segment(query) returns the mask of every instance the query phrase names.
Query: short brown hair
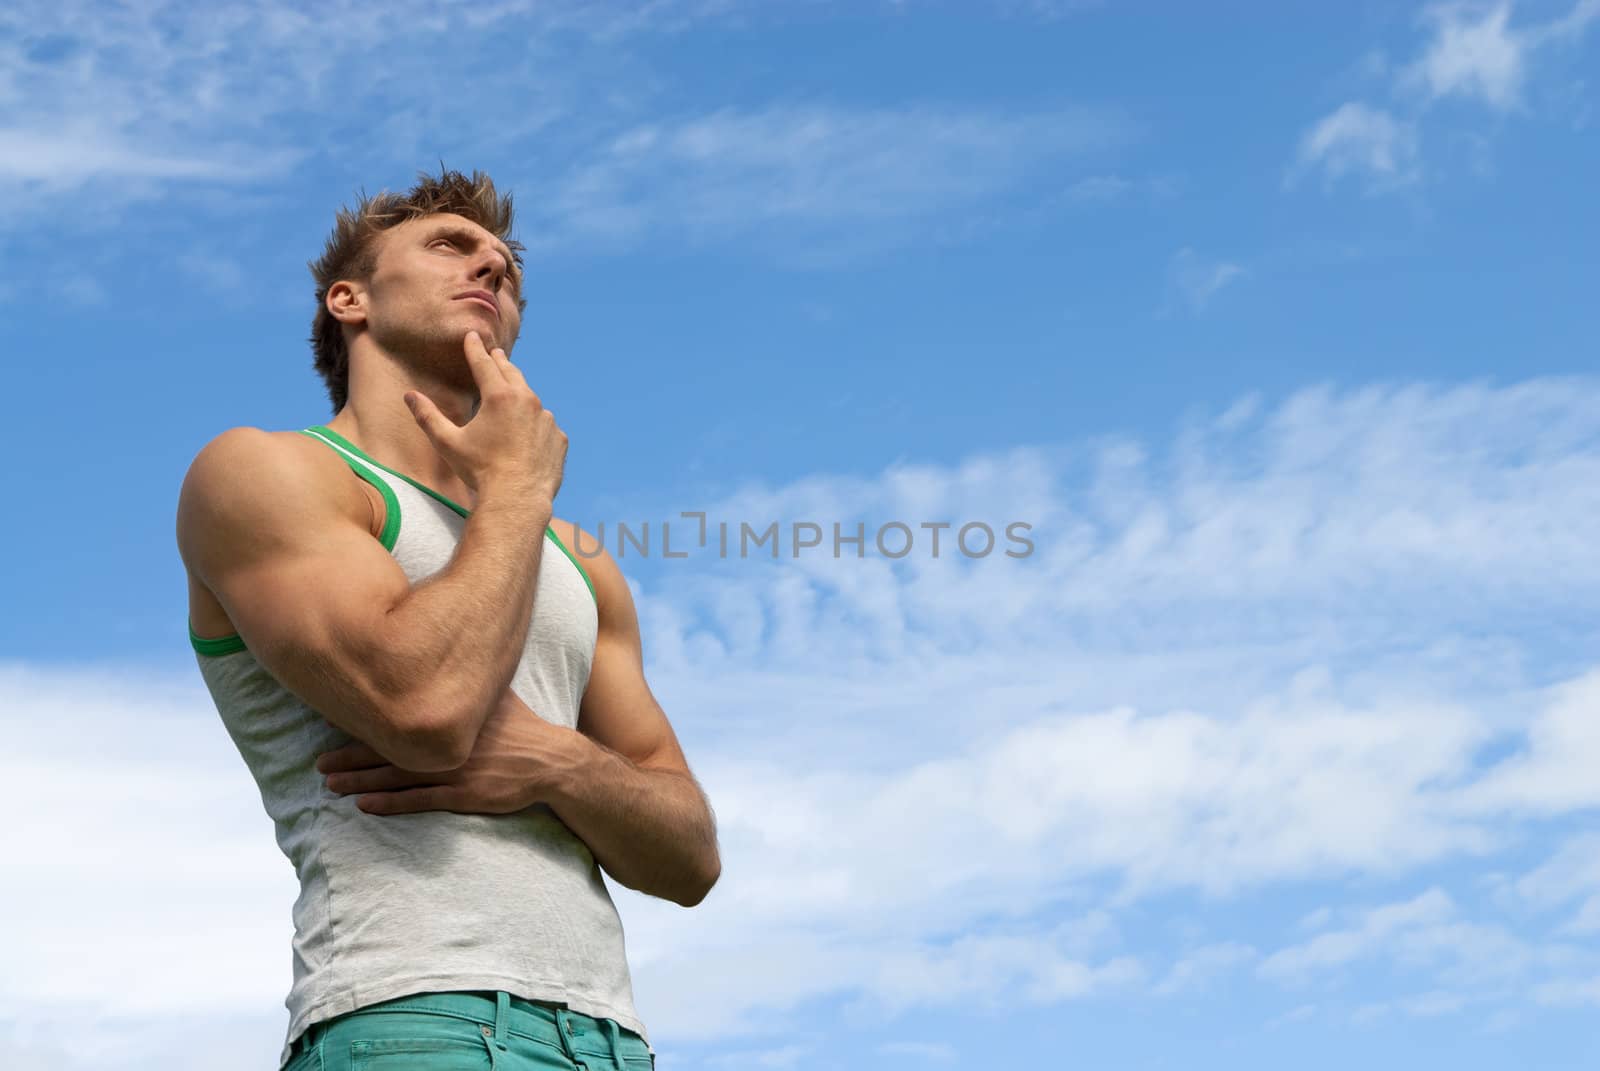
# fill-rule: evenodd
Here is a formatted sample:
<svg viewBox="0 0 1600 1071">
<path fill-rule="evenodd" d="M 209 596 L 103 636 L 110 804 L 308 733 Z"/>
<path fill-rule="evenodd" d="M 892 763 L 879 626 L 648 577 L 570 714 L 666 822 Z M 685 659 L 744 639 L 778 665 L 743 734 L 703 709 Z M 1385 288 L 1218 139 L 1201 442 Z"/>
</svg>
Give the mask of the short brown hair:
<svg viewBox="0 0 1600 1071">
<path fill-rule="evenodd" d="M 436 213 L 453 213 L 480 225 L 508 244 L 520 276 L 524 246 L 509 237 L 513 222 L 512 195 L 497 193 L 491 178 L 475 169 L 470 177 L 442 166 L 438 177 L 419 171 L 417 184 L 404 195 L 382 192 L 372 198 L 362 193 L 355 209 L 341 207 L 321 258 L 307 263 L 316 283 L 317 307 L 310 340 L 314 354 L 314 368 L 324 380 L 335 415 L 345 406 L 348 396 L 349 355 L 340 323 L 328 312 L 325 301 L 332 284 L 342 279 L 368 280 L 376 267 L 377 235 L 401 223 Z M 526 307 L 518 289 L 519 310 Z"/>
</svg>

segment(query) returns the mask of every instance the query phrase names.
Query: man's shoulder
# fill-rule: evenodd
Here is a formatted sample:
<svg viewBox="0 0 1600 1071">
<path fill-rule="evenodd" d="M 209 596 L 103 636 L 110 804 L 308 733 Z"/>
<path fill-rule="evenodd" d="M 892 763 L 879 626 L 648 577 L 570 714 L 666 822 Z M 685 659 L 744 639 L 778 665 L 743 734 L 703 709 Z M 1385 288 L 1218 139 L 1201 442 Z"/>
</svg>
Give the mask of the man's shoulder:
<svg viewBox="0 0 1600 1071">
<path fill-rule="evenodd" d="M 344 463 L 334 449 L 297 431 L 269 431 L 247 425 L 226 429 L 205 444 L 191 463 L 180 493 L 178 517 L 180 543 L 208 532 L 227 532 L 237 528 L 250 529 L 326 512 L 351 513 L 358 504 L 350 495 Z"/>
<path fill-rule="evenodd" d="M 206 443 L 197 454 L 189 469 L 189 479 L 217 480 L 230 485 L 242 479 L 251 483 L 288 480 L 294 482 L 315 481 L 330 474 L 337 476 L 345 466 L 337 452 L 318 440 L 298 431 L 271 431 L 251 426 L 239 426 L 225 430 Z"/>
<path fill-rule="evenodd" d="M 565 548 L 570 552 L 579 568 L 588 578 L 602 617 L 607 616 L 608 607 L 617 601 L 616 588 L 620 586 L 626 594 L 626 581 L 615 559 L 607 552 L 602 539 L 571 521 L 552 516 L 549 526 Z"/>
<path fill-rule="evenodd" d="M 569 520 L 552 515 L 548 525 L 560 542 L 576 559 L 585 572 L 590 572 L 591 564 L 604 559 L 604 564 L 614 569 L 615 565 L 605 551 L 602 541 L 593 534 Z"/>
</svg>

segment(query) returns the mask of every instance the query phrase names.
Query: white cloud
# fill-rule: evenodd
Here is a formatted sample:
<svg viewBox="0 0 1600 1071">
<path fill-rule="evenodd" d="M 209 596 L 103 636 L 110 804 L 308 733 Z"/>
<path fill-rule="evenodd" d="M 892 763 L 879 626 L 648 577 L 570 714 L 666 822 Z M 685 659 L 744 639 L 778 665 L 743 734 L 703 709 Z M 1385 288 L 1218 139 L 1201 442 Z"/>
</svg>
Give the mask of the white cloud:
<svg viewBox="0 0 1600 1071">
<path fill-rule="evenodd" d="M 1565 978 L 1539 984 L 1535 987 L 1533 995 L 1539 1003 L 1556 1006 L 1600 1006 L 1600 973 L 1585 977 Z"/>
<path fill-rule="evenodd" d="M 694 118 L 636 126 L 614 137 L 604 151 L 565 176 L 536 208 L 548 243 L 571 239 L 627 241 L 658 230 L 709 238 L 751 228 L 800 224 L 845 232 L 863 220 L 916 220 L 1015 190 L 1057 161 L 1110 149 L 1132 137 L 1130 124 L 1114 115 L 1082 109 L 1027 115 L 911 108 L 874 110 L 788 106 L 754 111 L 724 110 Z"/>
<path fill-rule="evenodd" d="M 198 1071 L 222 1062 L 248 1067 L 226 1053 L 250 1052 L 264 1071 L 282 1043 L 282 1005 L 290 974 L 288 910 L 297 889 L 292 869 L 277 852 L 255 788 L 196 681 L 178 680 L 125 666 L 33 668 L 0 663 L 0 719 L 9 743 L 0 757 L 0 804 L 11 818 L 0 831 L 0 912 L 12 921 L 0 972 L 0 1064 L 21 1071 L 140 1066 L 128 1054 L 143 1054 L 142 1066 Z M 184 1016 L 175 1005 L 193 1000 L 195 1012 Z M 177 1043 L 198 1022 L 197 1033 Z"/>
<path fill-rule="evenodd" d="M 1594 671 L 1552 687 L 1548 703 L 1528 727 L 1526 749 L 1503 762 L 1464 796 L 1463 806 L 1485 812 L 1528 811 L 1544 814 L 1560 814 L 1600 807 L 1600 781 L 1594 774 L 1600 767 L 1600 671 Z"/>
<path fill-rule="evenodd" d="M 1353 1021 L 1370 1022 L 1393 1013 L 1422 1018 L 1454 1013 L 1473 1005 L 1508 1010 L 1511 994 L 1519 992 L 1532 979 L 1550 986 L 1577 966 L 1595 966 L 1594 950 L 1522 936 L 1499 922 L 1485 923 L 1469 919 L 1449 894 L 1436 886 L 1410 899 L 1356 912 L 1338 912 L 1350 917 L 1347 924 L 1271 954 L 1257 966 L 1260 976 L 1291 986 L 1328 981 L 1362 966 L 1381 965 L 1405 977 L 1423 975 L 1435 983 L 1429 989 L 1390 1000 L 1365 1003 L 1353 1011 Z"/>
<path fill-rule="evenodd" d="M 879 1052 L 890 1056 L 903 1055 L 911 1056 L 922 1062 L 955 1063 L 959 1058 L 959 1054 L 954 1047 L 946 1043 L 937 1043 L 909 1041 L 887 1043 L 878 1047 Z"/>
<path fill-rule="evenodd" d="M 145 199 L 159 196 L 175 183 L 244 183 L 278 175 L 308 156 L 365 154 L 374 168 L 397 162 L 408 171 L 441 152 L 482 154 L 486 143 L 502 145 L 530 137 L 567 110 L 575 82 L 590 63 L 604 63 L 613 78 L 629 64 L 619 39 L 646 28 L 673 29 L 715 12 L 707 3 L 655 3 L 625 16 L 577 3 L 501 0 L 446 15 L 422 0 L 398 0 L 379 9 L 353 0 L 330 0 L 311 13 L 283 0 L 264 4 L 229 0 L 200 6 L 169 0 L 124 4 L 14 0 L 0 7 L 0 187 L 34 196 L 71 193 L 92 185 L 102 198 Z M 515 34 L 523 60 L 486 71 L 483 46 L 503 34 Z M 586 96 L 583 114 L 604 122 L 598 102 Z M 497 92 L 463 91 L 492 75 Z M 448 31 L 455 47 L 439 50 L 435 42 Z M 544 62 L 558 52 L 562 64 Z"/>
<path fill-rule="evenodd" d="M 1350 1024 L 1358 1026 L 1372 1026 L 1396 1015 L 1415 1018 L 1428 1018 L 1456 1014 L 1470 1006 L 1473 1000 L 1461 993 L 1441 990 L 1433 990 L 1406 996 L 1390 1001 L 1369 1002 L 1356 1007 L 1349 1015 Z"/>
<path fill-rule="evenodd" d="M 1205 989 L 1230 970 L 1258 959 L 1258 954 L 1253 947 L 1241 943 L 1229 941 L 1205 946 L 1190 952 L 1173 965 L 1160 983 L 1153 989 L 1158 996 L 1185 993 Z"/>
<path fill-rule="evenodd" d="M 1529 798 L 1497 787 L 1507 811 L 1474 803 L 1475 759 L 1485 744 L 1561 717 L 1566 689 L 1527 692 L 1528 648 L 1504 629 L 1540 605 L 1556 620 L 1600 583 L 1582 533 L 1599 514 L 1591 380 L 1490 387 L 1309 390 L 1272 408 L 1250 398 L 1186 429 L 1168 456 L 1140 444 L 1109 442 L 1081 452 L 1013 451 L 947 469 L 899 465 L 874 480 L 810 480 L 784 488 L 751 488 L 708 512 L 725 518 L 1034 518 L 1040 552 L 1030 564 L 984 561 L 780 559 L 755 583 L 732 563 L 675 566 L 641 599 L 658 690 L 669 710 L 695 711 L 706 746 L 689 745 L 720 809 L 729 866 L 718 902 L 758 917 L 753 933 L 781 933 L 790 918 L 829 918 L 828 932 L 948 932 L 959 928 L 950 904 L 1016 918 L 1109 877 L 1117 904 L 1148 890 L 1188 885 L 1214 894 L 1341 873 L 1399 876 L 1426 862 L 1471 858 L 1505 844 Z M 1501 947 L 1496 929 L 1456 917 L 1408 937 L 1410 954 L 1453 977 L 1471 975 Z M 1429 941 L 1448 938 L 1485 953 L 1466 960 L 1428 954 Z M 839 767 L 840 754 L 901 757 L 854 773 Z M 1154 984 L 1176 989 L 1204 963 L 1179 964 Z M 1081 964 L 1113 952 L 1095 944 L 1071 958 Z"/>
<path fill-rule="evenodd" d="M 796 1067 L 814 1052 L 813 1047 L 802 1045 L 788 1045 L 771 1049 L 740 1050 L 715 1056 L 705 1061 L 709 1066 L 740 1069 L 745 1068 L 773 1068 L 778 1069 Z"/>
<path fill-rule="evenodd" d="M 1421 56 L 1398 76 L 1402 87 L 1421 90 L 1430 101 L 1455 97 L 1477 99 L 1495 111 L 1506 112 L 1520 107 L 1530 64 L 1540 49 L 1577 40 L 1600 14 L 1600 0 L 1579 0 L 1566 15 L 1548 22 L 1511 27 L 1512 3 L 1504 1 L 1487 6 L 1457 3 L 1436 5 L 1426 10 L 1423 17 L 1433 27 L 1433 34 Z"/>
<path fill-rule="evenodd" d="M 1142 978 L 1140 963 L 1130 957 L 1117 957 L 1098 966 L 1080 961 L 1053 948 L 1048 936 L 1029 935 L 1009 936 L 964 936 L 940 947 L 909 947 L 892 950 L 879 961 L 866 986 L 873 1014 L 895 1015 L 912 1006 L 935 1007 L 973 1006 L 996 1012 L 1015 1006 L 1044 1007 L 1110 987 L 1125 986 Z"/>
<path fill-rule="evenodd" d="M 205 179 L 235 181 L 280 172 L 292 162 L 292 156 L 284 151 L 262 159 L 241 148 L 213 147 L 212 152 L 190 156 L 166 155 L 146 148 L 120 143 L 118 137 L 83 127 L 63 130 L 0 130 L 0 177 L 28 181 L 52 189 L 69 189 L 95 179 Z"/>
<path fill-rule="evenodd" d="M 1030 521 L 1036 550 L 1028 559 L 964 559 L 946 531 L 940 559 L 931 557 L 929 532 L 918 530 L 914 553 L 899 562 L 828 553 L 779 558 L 761 583 L 711 549 L 663 571 L 659 588 L 645 597 L 655 659 L 686 676 L 714 665 L 723 689 L 753 667 L 780 669 L 798 652 L 796 688 L 814 657 L 828 657 L 845 677 L 875 673 L 882 657 L 938 654 L 933 688 L 958 687 L 949 655 L 966 654 L 993 676 L 1026 663 L 1044 635 L 1057 639 L 1050 663 L 1065 675 L 1077 709 L 1105 709 L 1129 700 L 1126 688 L 1106 689 L 1096 668 L 1140 681 L 1140 694 L 1167 708 L 1242 700 L 1209 690 L 1216 645 L 1249 645 L 1255 661 L 1272 656 L 1275 688 L 1309 665 L 1359 673 L 1399 645 L 1410 653 L 1383 672 L 1424 673 L 1431 689 L 1509 669 L 1496 616 L 1518 607 L 1568 605 L 1576 593 L 1600 590 L 1600 568 L 1582 535 L 1600 516 L 1600 461 L 1589 444 L 1596 424 L 1582 409 L 1600 396 L 1593 380 L 1544 380 L 1502 387 L 1377 386 L 1341 393 L 1317 386 L 1272 405 L 1238 405 L 1213 420 L 1196 415 L 1167 446 L 1107 439 L 1063 449 L 1019 449 L 972 457 L 954 467 L 896 464 L 874 479 L 811 479 L 778 488 L 753 485 L 705 508 L 712 525 L 815 519 L 849 529 L 862 518 L 871 532 L 884 522 Z M 1153 651 L 1180 661 L 1186 688 L 1167 691 L 1133 658 Z M 842 703 L 841 726 L 863 721 L 848 685 L 812 682 L 829 704 Z M 763 638 L 758 650 L 736 658 L 721 656 L 754 630 Z M 1398 599 L 1411 607 L 1403 621 L 1390 613 Z M 1040 689 L 1033 698 L 1044 703 L 1064 693 Z M 1023 673 L 1008 686 L 1023 690 L 1033 674 Z M 1363 654 L 1346 665 L 1339 652 L 1353 648 Z M 1451 667 L 1443 677 L 1427 669 L 1436 660 Z M 703 708 L 698 688 L 685 701 Z M 973 651 L 973 635 L 993 643 Z M 999 652 L 1021 649 L 1015 663 Z"/>
<path fill-rule="evenodd" d="M 1434 25 L 1434 35 L 1424 53 L 1402 77 L 1404 81 L 1419 83 L 1433 100 L 1454 95 L 1479 98 L 1496 110 L 1507 111 L 1518 103 L 1525 74 L 1527 37 L 1509 28 L 1512 5 L 1506 1 L 1481 10 L 1455 4 L 1430 8 L 1426 15 Z"/>
<path fill-rule="evenodd" d="M 1265 1025 L 1267 1030 L 1275 1030 L 1291 1024 L 1308 1021 L 1316 1016 L 1318 1009 L 1315 1004 L 1301 1004 L 1269 1020 Z"/>
<path fill-rule="evenodd" d="M 1204 310 L 1214 296 L 1230 283 L 1246 273 L 1241 266 L 1233 262 L 1209 260 L 1200 256 L 1192 248 L 1184 247 L 1177 251 L 1169 261 L 1168 270 L 1169 285 L 1192 313 L 1198 313 Z"/>
<path fill-rule="evenodd" d="M 1400 931 L 1417 929 L 1442 922 L 1454 916 L 1455 907 L 1447 893 L 1435 887 L 1409 901 L 1387 905 L 1366 912 L 1355 925 L 1345 929 L 1325 932 L 1306 942 L 1275 952 L 1262 961 L 1258 969 L 1265 977 L 1296 978 L 1312 972 L 1345 965 L 1380 950 Z"/>
<path fill-rule="evenodd" d="M 1094 175 L 1077 180 L 1066 187 L 1064 194 L 1069 200 L 1096 202 L 1113 200 L 1126 194 L 1135 186 L 1132 181 L 1117 175 Z"/>
<path fill-rule="evenodd" d="M 1350 174 L 1363 175 L 1368 179 L 1368 189 L 1374 191 L 1390 189 L 1415 181 L 1419 177 L 1418 136 L 1415 124 L 1398 118 L 1386 111 L 1355 102 L 1348 102 L 1314 124 L 1302 137 L 1298 157 L 1299 170 L 1320 167 L 1329 182 Z"/>
<path fill-rule="evenodd" d="M 1426 7 L 1421 18 L 1431 31 L 1417 58 L 1394 71 L 1393 87 L 1402 99 L 1402 114 L 1357 101 L 1349 101 L 1302 134 L 1295 173 L 1319 165 L 1330 182 L 1345 174 L 1360 173 L 1369 177 L 1369 192 L 1389 192 L 1413 183 L 1421 176 L 1419 132 L 1429 107 L 1442 100 L 1456 98 L 1478 102 L 1501 115 L 1524 109 L 1524 92 L 1536 61 L 1545 62 L 1555 46 L 1576 42 L 1600 13 L 1600 0 L 1580 0 L 1563 16 L 1541 23 L 1513 26 L 1511 0 L 1487 4 L 1451 2 Z M 1470 166 L 1480 174 L 1492 171 L 1484 137 L 1470 132 L 1459 137 L 1469 148 Z M 1387 63 L 1364 64 L 1372 73 L 1382 73 Z"/>
<path fill-rule="evenodd" d="M 779 225 L 824 232 L 835 247 L 959 232 L 977 224 L 962 214 L 1037 182 L 1060 186 L 1059 164 L 1113 148 L 1134 136 L 1131 122 L 1108 111 L 1065 107 L 1034 114 L 935 107 L 863 108 L 799 102 L 658 118 L 661 79 L 631 47 L 637 33 L 673 33 L 706 19 L 783 18 L 777 6 L 762 13 L 720 2 L 657 2 L 623 14 L 600 5 L 504 0 L 447 17 L 422 0 L 402 0 L 379 9 L 350 0 L 334 0 L 311 15 L 287 3 L 106 5 L 87 12 L 38 0 L 0 7 L 0 194 L 0 204 L 30 204 L 30 211 L 6 210 L 0 223 L 21 227 L 37 217 L 38 199 L 92 191 L 103 213 L 186 189 L 255 184 L 323 156 L 358 164 L 376 185 L 395 185 L 441 157 L 457 167 L 486 166 L 504 186 L 538 191 L 520 200 L 522 230 L 535 249 L 579 240 L 592 248 L 667 232 L 680 237 L 725 237 Z M 486 72 L 484 56 L 500 40 L 515 37 L 520 59 Z M 463 92 L 489 76 L 495 92 Z M 434 47 L 446 31 L 454 47 Z"/>
<path fill-rule="evenodd" d="M 1577 911 L 1564 928 L 1566 932 L 1577 934 L 1600 934 L 1600 834 L 1579 834 L 1568 839 L 1550 859 L 1515 882 L 1515 891 L 1525 900 L 1539 907 L 1548 909 L 1579 901 Z"/>
</svg>

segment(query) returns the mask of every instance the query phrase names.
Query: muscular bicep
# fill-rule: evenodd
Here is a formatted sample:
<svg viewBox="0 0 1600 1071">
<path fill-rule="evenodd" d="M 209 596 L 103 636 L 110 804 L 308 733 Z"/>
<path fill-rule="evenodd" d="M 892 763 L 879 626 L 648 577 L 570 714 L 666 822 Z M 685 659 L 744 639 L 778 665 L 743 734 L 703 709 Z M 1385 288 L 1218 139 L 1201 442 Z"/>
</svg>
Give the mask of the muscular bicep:
<svg viewBox="0 0 1600 1071">
<path fill-rule="evenodd" d="M 179 538 L 186 562 L 222 605 L 250 652 L 276 679 L 337 726 L 401 765 L 427 764 L 416 714 L 405 705 L 409 681 L 403 659 L 396 659 L 385 617 L 410 591 L 408 579 L 362 518 L 365 506 L 352 507 L 348 474 L 304 446 L 251 429 L 234 429 L 207 446 L 191 468 L 180 499 Z"/>
<path fill-rule="evenodd" d="M 578 730 L 622 755 L 640 767 L 689 773 L 687 762 L 674 732 L 664 712 L 650 690 L 636 659 L 628 649 L 626 643 L 602 634 L 597 640 L 594 660 L 588 684 L 581 702 Z"/>
</svg>

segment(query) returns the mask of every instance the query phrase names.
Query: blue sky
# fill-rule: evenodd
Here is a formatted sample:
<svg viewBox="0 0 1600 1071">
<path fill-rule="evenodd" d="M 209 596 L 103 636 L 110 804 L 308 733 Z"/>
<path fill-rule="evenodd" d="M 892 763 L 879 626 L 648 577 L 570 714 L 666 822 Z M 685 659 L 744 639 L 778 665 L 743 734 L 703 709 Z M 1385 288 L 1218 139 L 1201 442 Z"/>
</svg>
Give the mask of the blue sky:
<svg viewBox="0 0 1600 1071">
<path fill-rule="evenodd" d="M 697 512 L 735 524 L 1030 523 L 1030 556 L 828 554 L 754 558 L 624 556 L 641 613 L 649 677 L 719 815 L 725 877 L 692 912 L 612 886 L 626 925 L 637 999 L 664 1068 L 1591 1067 L 1600 994 L 1600 691 L 1593 532 L 1600 517 L 1596 85 L 1600 2 L 1468 4 L 720 3 L 69 4 L 22 0 L 0 11 L 0 336 L 10 390 L 0 643 L 0 800 L 21 820 L 0 831 L 8 952 L 0 961 L 0 1064 L 25 1069 L 271 1067 L 283 1028 L 293 876 L 192 666 L 172 517 L 181 476 L 199 447 L 226 427 L 301 428 L 330 416 L 308 349 L 314 257 L 340 205 L 444 163 L 487 170 L 517 197 L 530 304 L 516 358 L 572 439 L 557 511 L 594 532 Z"/>
</svg>

